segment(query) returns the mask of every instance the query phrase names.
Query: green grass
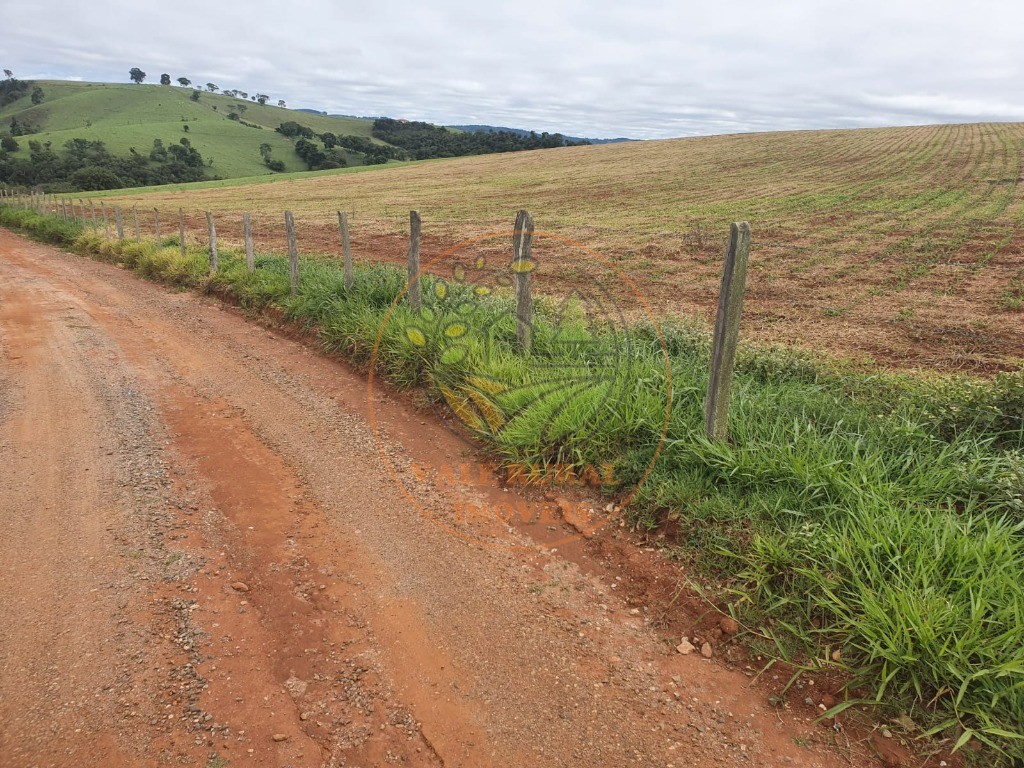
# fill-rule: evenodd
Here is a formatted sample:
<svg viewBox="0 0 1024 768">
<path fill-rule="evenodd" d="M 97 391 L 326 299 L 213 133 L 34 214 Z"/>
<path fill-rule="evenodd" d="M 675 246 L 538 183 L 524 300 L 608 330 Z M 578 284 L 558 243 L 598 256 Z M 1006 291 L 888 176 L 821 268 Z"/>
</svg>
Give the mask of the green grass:
<svg viewBox="0 0 1024 768">
<path fill-rule="evenodd" d="M 0 222 L 62 240 L 80 252 L 125 265 L 150 278 L 230 294 L 248 308 L 273 306 L 317 332 L 326 351 L 370 365 L 398 387 L 418 388 L 456 414 L 505 463 L 614 465 L 617 485 L 603 491 L 621 495 L 640 483 L 629 509 L 634 525 L 653 529 L 670 520 L 680 532 L 674 546 L 712 581 L 745 625 L 799 665 L 838 668 L 849 675 L 849 698 L 838 707 L 871 702 L 887 715 L 903 713 L 950 745 L 978 740 L 990 746 L 994 760 L 1024 758 L 1024 371 L 986 381 L 954 376 L 923 377 L 856 371 L 782 349 L 744 347 L 737 365 L 729 443 L 710 442 L 703 434 L 703 398 L 707 383 L 709 340 L 705 331 L 677 323 L 634 325 L 624 347 L 603 328 L 588 326 L 581 309 L 538 299 L 533 352 L 525 356 L 517 346 L 508 295 L 477 296 L 470 285 L 424 278 L 425 310 L 417 315 L 399 298 L 406 284 L 401 270 L 385 265 L 360 266 L 350 290 L 335 259 L 304 258 L 299 293 L 290 297 L 285 257 L 261 255 L 254 274 L 247 273 L 241 253 L 226 249 L 217 275 L 210 277 L 205 252 L 191 250 L 183 257 L 174 241 L 117 244 L 39 215 L 2 208 Z M 671 391 L 671 415 L 665 424 L 666 398 Z"/>
<path fill-rule="evenodd" d="M 27 140 L 50 141 L 56 149 L 73 137 L 104 141 L 112 154 L 124 156 L 132 146 L 143 155 L 148 155 L 154 139 L 160 137 L 166 146 L 186 136 L 206 161 L 212 160 L 207 173 L 224 178 L 275 176 L 264 165 L 258 150 L 261 143 L 269 143 L 273 148 L 273 157 L 285 163 L 286 171 L 303 171 L 307 167 L 294 152 L 291 141 L 273 130 L 282 122 L 294 120 L 321 132 L 327 131 L 369 137 L 373 120 L 325 117 L 247 101 L 242 120 L 262 127 L 256 129 L 228 119 L 228 114 L 241 100 L 217 94 L 204 92 L 197 103 L 190 100 L 191 89 L 174 86 L 34 81 L 45 93 L 45 100 L 37 106 L 26 96 L 0 110 L 0 124 L 5 128 L 15 116 L 21 122 L 40 126 L 41 132 L 18 138 L 27 157 Z M 350 154 L 349 163 L 358 163 L 358 157 Z"/>
</svg>

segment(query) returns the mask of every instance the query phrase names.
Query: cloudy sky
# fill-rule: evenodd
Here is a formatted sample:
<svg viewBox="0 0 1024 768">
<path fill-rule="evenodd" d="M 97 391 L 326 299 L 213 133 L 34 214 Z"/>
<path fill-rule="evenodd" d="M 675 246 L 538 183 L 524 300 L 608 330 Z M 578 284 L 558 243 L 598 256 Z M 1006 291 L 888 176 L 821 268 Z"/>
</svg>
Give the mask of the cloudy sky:
<svg viewBox="0 0 1024 768">
<path fill-rule="evenodd" d="M 1024 4 L 1010 0 L 723 0 L 712 2 L 537 0 L 510 2 L 428 0 L 248 2 L 179 0 L 165 3 L 96 1 L 85 2 L 6 0 L 0 16 L 0 65 L 22 78 L 53 78 L 127 82 L 129 67 L 140 66 L 154 82 L 164 73 L 285 99 L 290 105 L 346 114 L 403 117 L 445 124 L 486 123 L 596 137 L 656 138 L 744 131 L 1024 119 Z"/>
</svg>

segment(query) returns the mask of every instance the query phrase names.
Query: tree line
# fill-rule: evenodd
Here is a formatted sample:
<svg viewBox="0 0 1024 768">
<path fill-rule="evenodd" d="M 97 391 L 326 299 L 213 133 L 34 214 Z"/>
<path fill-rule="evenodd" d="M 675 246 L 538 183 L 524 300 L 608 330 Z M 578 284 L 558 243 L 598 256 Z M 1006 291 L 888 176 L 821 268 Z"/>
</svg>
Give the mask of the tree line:
<svg viewBox="0 0 1024 768">
<path fill-rule="evenodd" d="M 267 104 L 271 97 L 266 94 L 258 93 L 251 95 L 247 92 L 235 89 L 222 89 L 214 83 L 209 82 L 204 85 L 208 92 L 215 93 L 220 91 L 225 95 L 235 98 L 246 99 L 256 102 L 262 106 Z M 132 67 L 129 71 L 129 79 L 136 84 L 143 84 L 148 74 L 139 67 Z M 161 86 L 169 86 L 173 83 L 170 73 L 162 73 L 159 80 Z M 193 83 L 189 78 L 182 76 L 175 79 L 181 87 L 190 87 Z M 277 107 L 286 108 L 286 102 L 282 99 L 277 101 Z M 201 92 L 202 86 L 197 86 L 193 95 L 194 100 L 198 98 L 194 95 Z"/>
<path fill-rule="evenodd" d="M 374 121 L 372 136 L 389 144 L 384 145 L 373 142 L 370 138 L 352 135 L 338 135 L 331 132 L 317 133 L 311 128 L 294 121 L 283 122 L 274 130 L 294 140 L 295 151 L 311 171 L 342 167 L 346 164 L 344 155 L 339 149 L 361 154 L 365 164 L 382 164 L 392 160 L 415 160 L 541 149 L 589 144 L 586 140 L 577 141 L 569 140 L 560 134 L 537 133 L 533 132 L 523 134 L 506 131 L 479 133 L 463 133 L 428 123 L 403 121 L 389 118 L 380 118 Z M 271 167 L 268 157 L 264 155 L 264 162 Z"/>
<path fill-rule="evenodd" d="M 41 186 L 49 192 L 86 191 L 198 181 L 206 179 L 205 164 L 200 152 L 185 137 L 165 147 L 161 139 L 155 139 L 149 155 L 143 155 L 132 146 L 128 157 L 119 157 L 110 153 L 103 142 L 77 138 L 66 141 L 60 151 L 53 149 L 51 142 L 29 140 L 27 157 L 13 137 L 4 137 L 0 142 L 0 182 L 15 186 Z"/>
<path fill-rule="evenodd" d="M 374 121 L 372 132 L 374 137 L 405 150 L 410 159 L 426 159 L 541 149 L 590 144 L 585 140 L 575 141 L 566 139 L 562 134 L 536 133 L 520 134 L 507 131 L 479 132 L 459 132 L 425 122 L 395 120 L 391 118 L 379 118 Z"/>
<path fill-rule="evenodd" d="M 347 166 L 344 150 L 361 155 L 365 164 L 370 165 L 387 163 L 390 159 L 403 160 L 408 159 L 407 153 L 398 148 L 376 144 L 367 138 L 353 135 L 339 135 L 332 132 L 315 133 L 312 128 L 293 121 L 287 121 L 280 124 L 275 130 L 285 136 L 294 140 L 294 147 L 297 154 L 306 163 L 308 170 L 322 170 Z M 271 167 L 266 157 L 264 162 Z M 315 140 L 322 142 L 322 148 Z"/>
</svg>

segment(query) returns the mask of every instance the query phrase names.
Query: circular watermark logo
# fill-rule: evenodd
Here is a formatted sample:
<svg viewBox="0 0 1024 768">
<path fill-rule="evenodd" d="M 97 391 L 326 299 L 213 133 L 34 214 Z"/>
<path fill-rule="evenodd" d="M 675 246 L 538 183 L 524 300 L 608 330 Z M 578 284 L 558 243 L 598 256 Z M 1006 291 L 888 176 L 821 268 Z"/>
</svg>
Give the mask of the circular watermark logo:
<svg viewBox="0 0 1024 768">
<path fill-rule="evenodd" d="M 456 536 L 495 546 L 522 547 L 520 542 L 497 540 L 487 531 L 495 524 L 568 525 L 567 537 L 591 536 L 631 502 L 660 456 L 671 409 L 671 373 L 667 349 L 655 316 L 633 281 L 608 259 L 577 241 L 549 233 L 530 233 L 538 254 L 523 259 L 521 231 L 492 233 L 460 243 L 426 262 L 393 301 L 380 325 L 372 354 L 369 388 L 371 420 L 382 459 L 403 492 L 427 518 Z M 381 438 L 375 406 L 374 371 L 389 368 L 396 355 L 428 390 L 440 421 L 463 436 L 468 432 L 505 460 L 476 466 L 412 466 L 412 483 L 463 485 L 486 478 L 491 469 L 499 469 L 508 483 L 541 488 L 546 499 L 532 502 L 519 493 L 513 501 L 462 503 L 445 515 L 428 510 L 408 485 L 411 473 L 398 471 Z M 645 468 L 624 479 L 614 457 L 637 385 L 638 344 L 620 304 L 621 295 L 645 313 L 660 349 L 656 354 L 664 369 L 658 441 Z M 553 290 L 532 296 L 539 275 L 548 278 Z M 612 501 L 599 504 L 568 500 L 603 493 Z M 645 365 L 650 366 L 651 332 L 644 343 Z M 556 544 L 547 536 L 544 546 Z"/>
</svg>

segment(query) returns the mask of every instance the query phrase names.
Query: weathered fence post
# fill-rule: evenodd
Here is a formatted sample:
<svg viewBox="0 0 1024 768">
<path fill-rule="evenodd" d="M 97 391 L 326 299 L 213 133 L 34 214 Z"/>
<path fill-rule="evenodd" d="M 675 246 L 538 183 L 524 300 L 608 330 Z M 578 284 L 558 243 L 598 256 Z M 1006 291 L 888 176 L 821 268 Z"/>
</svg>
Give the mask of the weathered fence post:
<svg viewBox="0 0 1024 768">
<path fill-rule="evenodd" d="M 337 213 L 338 217 L 339 229 L 342 252 L 345 283 L 346 288 L 352 288 L 354 281 L 352 258 L 347 218 L 345 213 L 339 210 Z"/>
<path fill-rule="evenodd" d="M 253 246 L 251 216 L 247 211 L 243 213 L 243 231 L 246 260 L 246 265 L 248 273 L 253 273 L 255 269 L 254 250 Z"/>
<path fill-rule="evenodd" d="M 81 213 L 80 220 L 81 218 L 81 225 L 84 230 L 87 225 L 86 216 L 86 212 L 85 203 L 84 199 L 80 198 L 79 201 Z"/>
<path fill-rule="evenodd" d="M 710 377 L 705 407 L 705 430 L 709 439 L 722 441 L 727 438 L 729 402 L 738 342 L 751 237 L 750 225 L 746 222 L 731 224 L 729 242 L 725 257 L 713 343 Z"/>
<path fill-rule="evenodd" d="M 120 206 L 115 206 L 115 221 L 118 239 L 119 242 L 124 240 L 123 222 L 122 211 Z"/>
<path fill-rule="evenodd" d="M 94 233 L 97 231 L 97 221 L 95 211 L 94 203 L 91 197 L 89 200 L 90 212 L 90 217 L 92 229 Z"/>
<path fill-rule="evenodd" d="M 518 342 L 528 352 L 532 345 L 532 312 L 531 273 L 535 265 L 531 257 L 532 243 L 534 228 L 532 217 L 528 211 L 522 210 L 517 213 L 513 238 L 513 256 L 512 269 L 515 274 L 516 316 L 516 329 Z"/>
<path fill-rule="evenodd" d="M 105 238 L 108 242 L 110 239 L 110 233 L 108 217 L 106 212 L 105 205 L 103 201 L 101 201 L 101 211 L 103 223 L 105 234 Z"/>
<path fill-rule="evenodd" d="M 293 215 L 291 211 L 285 211 L 285 220 L 289 262 L 289 266 L 291 286 L 291 295 L 296 295 L 298 290 L 299 282 L 298 250 Z"/>
<path fill-rule="evenodd" d="M 184 257 L 186 254 L 186 245 L 183 209 L 179 207 L 178 216 L 179 242 L 181 255 Z"/>
<path fill-rule="evenodd" d="M 155 238 L 157 242 L 157 246 L 160 246 L 161 237 L 160 226 L 159 213 L 158 208 L 154 207 L 153 211 L 154 217 L 154 226 Z"/>
<path fill-rule="evenodd" d="M 67 204 L 66 198 L 61 198 L 61 211 L 63 219 L 66 223 L 68 221 Z"/>
<path fill-rule="evenodd" d="M 418 211 L 412 210 L 410 214 L 410 241 L 408 251 L 408 295 L 410 307 L 415 311 L 419 311 L 421 307 L 420 286 L 420 252 L 421 218 Z"/>
<path fill-rule="evenodd" d="M 141 242 L 141 233 L 138 214 L 137 205 L 133 205 L 134 228 L 135 238 L 136 242 Z"/>
<path fill-rule="evenodd" d="M 207 211 L 206 216 L 208 224 L 209 248 L 209 257 L 210 273 L 213 274 L 217 272 L 219 267 L 219 260 L 217 248 L 217 238 L 215 225 L 212 212 Z"/>
</svg>

